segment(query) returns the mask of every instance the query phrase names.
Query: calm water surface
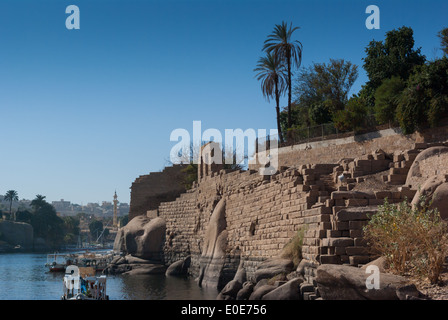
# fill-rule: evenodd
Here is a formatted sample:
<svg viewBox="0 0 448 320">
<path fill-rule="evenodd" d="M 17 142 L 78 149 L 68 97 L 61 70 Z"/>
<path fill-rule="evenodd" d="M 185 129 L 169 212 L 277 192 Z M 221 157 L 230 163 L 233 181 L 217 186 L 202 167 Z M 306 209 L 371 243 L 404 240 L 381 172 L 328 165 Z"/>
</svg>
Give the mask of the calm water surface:
<svg viewBox="0 0 448 320">
<path fill-rule="evenodd" d="M 15 253 L 11 254 L 0 254 L 0 300 L 59 300 L 62 293 L 62 285 L 63 273 L 50 273 L 45 266 L 47 259 L 47 254 L 27 253 Z M 217 292 L 214 290 L 199 288 L 196 283 L 192 278 L 167 277 L 163 275 L 132 276 L 124 275 L 107 276 L 107 293 L 111 300 L 212 300 L 216 299 Z"/>
</svg>

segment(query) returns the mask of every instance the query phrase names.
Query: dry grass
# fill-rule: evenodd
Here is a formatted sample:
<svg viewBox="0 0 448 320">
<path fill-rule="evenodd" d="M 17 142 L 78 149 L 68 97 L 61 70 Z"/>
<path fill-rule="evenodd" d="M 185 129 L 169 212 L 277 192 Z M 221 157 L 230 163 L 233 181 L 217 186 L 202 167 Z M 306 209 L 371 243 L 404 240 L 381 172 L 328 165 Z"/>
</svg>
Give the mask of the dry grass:
<svg viewBox="0 0 448 320">
<path fill-rule="evenodd" d="M 399 204 L 388 204 L 386 200 L 384 205 L 379 207 L 378 213 L 373 216 L 364 230 L 365 236 L 374 251 L 385 257 L 386 263 L 392 272 L 404 275 L 408 274 L 419 279 L 428 279 L 431 284 L 437 284 L 444 269 L 445 258 L 448 254 L 448 244 L 447 223 L 441 219 L 438 211 L 430 209 L 428 206 L 422 204 L 426 202 L 422 198 L 421 206 L 414 208 L 405 201 Z"/>
<path fill-rule="evenodd" d="M 305 228 L 300 228 L 297 232 L 295 236 L 286 244 L 282 251 L 280 255 L 283 258 L 289 259 L 293 261 L 295 269 L 297 267 L 300 262 L 302 258 L 302 247 L 305 230 Z"/>
</svg>

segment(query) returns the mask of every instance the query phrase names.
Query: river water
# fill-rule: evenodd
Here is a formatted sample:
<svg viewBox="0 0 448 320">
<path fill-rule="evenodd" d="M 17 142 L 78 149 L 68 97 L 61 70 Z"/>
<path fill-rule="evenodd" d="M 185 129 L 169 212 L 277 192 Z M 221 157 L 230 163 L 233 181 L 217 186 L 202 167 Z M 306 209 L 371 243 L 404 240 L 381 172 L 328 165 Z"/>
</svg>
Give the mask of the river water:
<svg viewBox="0 0 448 320">
<path fill-rule="evenodd" d="M 40 253 L 14 253 L 10 254 L 0 254 L 0 300 L 59 300 L 62 294 L 63 277 L 65 273 L 50 273 L 45 266 L 47 259 L 47 255 Z M 107 292 L 110 300 L 211 300 L 216 299 L 217 292 L 214 290 L 199 288 L 196 282 L 191 278 L 169 277 L 162 275 L 109 275 L 107 278 Z"/>
</svg>

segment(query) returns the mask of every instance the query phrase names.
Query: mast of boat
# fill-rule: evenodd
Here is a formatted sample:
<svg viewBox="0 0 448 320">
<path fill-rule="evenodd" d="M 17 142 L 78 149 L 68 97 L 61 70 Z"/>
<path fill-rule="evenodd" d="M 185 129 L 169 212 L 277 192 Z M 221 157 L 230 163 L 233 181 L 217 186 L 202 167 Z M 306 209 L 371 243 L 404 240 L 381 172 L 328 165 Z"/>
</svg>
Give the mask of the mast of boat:
<svg viewBox="0 0 448 320">
<path fill-rule="evenodd" d="M 98 237 L 96 241 L 98 243 L 100 238 L 102 238 L 104 232 L 110 223 L 110 220 L 103 229 L 101 233 Z M 102 240 L 103 242 L 103 239 Z"/>
</svg>

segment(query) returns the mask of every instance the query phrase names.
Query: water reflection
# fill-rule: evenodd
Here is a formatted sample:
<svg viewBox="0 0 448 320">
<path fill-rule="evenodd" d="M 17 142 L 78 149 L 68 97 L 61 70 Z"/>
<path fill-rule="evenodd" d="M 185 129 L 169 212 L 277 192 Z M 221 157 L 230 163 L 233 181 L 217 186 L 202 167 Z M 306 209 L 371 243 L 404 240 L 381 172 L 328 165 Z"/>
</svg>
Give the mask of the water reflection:
<svg viewBox="0 0 448 320">
<path fill-rule="evenodd" d="M 159 275 L 135 275 L 131 276 L 127 275 L 118 276 L 121 281 L 121 290 L 118 291 L 122 294 L 118 299 L 133 300 L 215 300 L 218 293 L 217 290 L 212 289 L 200 288 L 194 280 L 190 277 L 179 277 Z M 112 291 L 117 292 L 117 289 Z"/>
<path fill-rule="evenodd" d="M 49 272 L 45 266 L 47 254 L 32 254 L 15 253 L 13 254 L 0 254 L 0 300 L 59 300 L 62 294 L 62 289 L 63 273 L 55 273 Z M 204 288 L 200 288 L 194 279 L 190 277 L 185 278 L 161 275 L 118 275 L 114 276 L 108 276 L 107 285 L 107 293 L 111 300 L 215 300 L 218 293 L 217 290 Z"/>
</svg>

